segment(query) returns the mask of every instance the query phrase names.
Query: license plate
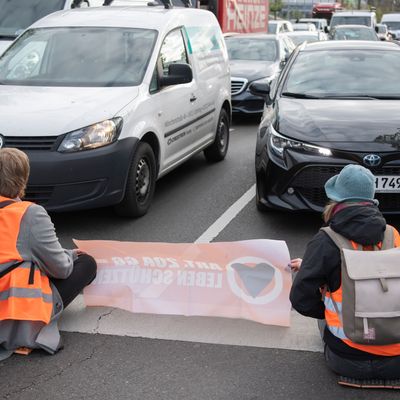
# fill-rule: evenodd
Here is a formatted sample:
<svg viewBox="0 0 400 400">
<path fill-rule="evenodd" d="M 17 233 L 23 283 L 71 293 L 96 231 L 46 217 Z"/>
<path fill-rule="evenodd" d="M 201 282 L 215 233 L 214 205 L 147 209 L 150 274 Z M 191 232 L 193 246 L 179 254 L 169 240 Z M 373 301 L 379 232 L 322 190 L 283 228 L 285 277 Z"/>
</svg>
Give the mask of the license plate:
<svg viewBox="0 0 400 400">
<path fill-rule="evenodd" d="M 400 176 L 375 176 L 375 184 L 376 192 L 390 192 L 394 193 L 396 192 L 400 192 Z"/>
</svg>

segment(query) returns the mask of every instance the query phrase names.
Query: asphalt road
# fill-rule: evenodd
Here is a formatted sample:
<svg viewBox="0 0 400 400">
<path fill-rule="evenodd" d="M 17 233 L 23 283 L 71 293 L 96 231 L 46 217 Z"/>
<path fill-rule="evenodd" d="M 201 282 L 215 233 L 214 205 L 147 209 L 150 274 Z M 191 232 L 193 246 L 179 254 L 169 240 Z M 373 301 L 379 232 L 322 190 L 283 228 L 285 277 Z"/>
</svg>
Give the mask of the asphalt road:
<svg viewBox="0 0 400 400">
<path fill-rule="evenodd" d="M 388 400 L 398 398 L 397 392 L 346 389 L 337 385 L 335 375 L 326 369 L 321 352 L 297 351 L 281 349 L 201 343 L 181 339 L 167 340 L 99 334 L 63 333 L 66 348 L 54 357 L 36 351 L 27 357 L 15 356 L 0 363 L 0 398 L 17 400 L 32 399 L 120 399 L 161 400 L 196 399 L 225 400 L 332 399 L 367 399 L 384 398 Z M 235 120 L 228 156 L 223 163 L 208 164 L 201 154 L 159 181 L 151 211 L 145 216 L 134 221 L 116 217 L 111 209 L 105 209 L 52 215 L 61 242 L 66 247 L 73 247 L 72 238 L 162 242 L 194 242 L 238 199 L 254 184 L 254 155 L 257 120 Z M 258 213 L 253 199 L 220 233 L 214 241 L 231 241 L 261 238 L 286 240 L 292 257 L 302 256 L 307 242 L 321 225 L 321 216 L 313 214 L 291 214 L 280 212 Z M 388 221 L 399 227 L 399 218 Z M 234 330 L 236 322 L 230 321 L 230 329 Z M 171 317 L 163 318 L 173 324 L 175 320 Z M 74 311 L 68 316 L 74 324 Z M 301 349 L 301 336 L 298 340 Z"/>
</svg>

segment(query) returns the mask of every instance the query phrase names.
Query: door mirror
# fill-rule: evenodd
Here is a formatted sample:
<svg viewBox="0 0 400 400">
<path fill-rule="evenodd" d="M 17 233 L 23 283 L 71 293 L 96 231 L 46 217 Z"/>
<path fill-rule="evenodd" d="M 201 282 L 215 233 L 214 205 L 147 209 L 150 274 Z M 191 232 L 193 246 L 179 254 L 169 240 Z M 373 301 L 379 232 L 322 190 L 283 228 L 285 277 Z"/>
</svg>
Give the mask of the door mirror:
<svg viewBox="0 0 400 400">
<path fill-rule="evenodd" d="M 252 95 L 261 97 L 265 99 L 265 103 L 269 106 L 272 102 L 270 96 L 270 85 L 267 83 L 257 82 L 255 82 L 250 85 L 249 90 Z"/>
<path fill-rule="evenodd" d="M 163 87 L 173 85 L 183 84 L 191 82 L 193 78 L 193 74 L 191 66 L 187 64 L 183 63 L 173 63 L 168 66 L 168 74 L 160 78 L 160 86 Z"/>
<path fill-rule="evenodd" d="M 324 27 L 324 32 L 327 33 L 329 33 L 329 27 L 327 26 Z"/>
</svg>

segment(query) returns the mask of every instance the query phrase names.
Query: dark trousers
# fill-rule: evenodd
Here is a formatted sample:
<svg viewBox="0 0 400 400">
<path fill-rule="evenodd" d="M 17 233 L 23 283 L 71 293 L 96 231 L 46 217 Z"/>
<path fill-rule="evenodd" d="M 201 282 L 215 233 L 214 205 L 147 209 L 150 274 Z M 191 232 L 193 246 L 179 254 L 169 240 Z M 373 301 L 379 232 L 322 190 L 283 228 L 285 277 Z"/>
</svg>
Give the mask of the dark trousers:
<svg viewBox="0 0 400 400">
<path fill-rule="evenodd" d="M 331 351 L 326 344 L 324 352 L 326 361 L 329 368 L 339 375 L 357 379 L 400 379 L 400 356 L 390 357 L 382 357 L 370 360 L 356 360 L 343 358 Z"/>
<path fill-rule="evenodd" d="M 75 261 L 71 275 L 66 279 L 51 279 L 52 282 L 56 287 L 63 301 L 64 309 L 78 296 L 85 286 L 86 286 L 92 282 L 96 276 L 97 266 L 96 261 L 89 255 L 81 253 Z"/>
</svg>

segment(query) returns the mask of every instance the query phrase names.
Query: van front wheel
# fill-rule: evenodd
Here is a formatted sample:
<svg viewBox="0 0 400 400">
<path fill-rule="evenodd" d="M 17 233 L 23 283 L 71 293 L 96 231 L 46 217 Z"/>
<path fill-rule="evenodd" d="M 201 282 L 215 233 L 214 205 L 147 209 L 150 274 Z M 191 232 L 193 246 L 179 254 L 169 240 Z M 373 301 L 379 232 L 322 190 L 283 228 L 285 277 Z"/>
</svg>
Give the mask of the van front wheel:
<svg viewBox="0 0 400 400">
<path fill-rule="evenodd" d="M 229 144 L 230 128 L 230 119 L 226 110 L 222 109 L 219 117 L 215 139 L 213 143 L 208 147 L 204 151 L 205 158 L 209 161 L 215 162 L 223 160 L 225 158 L 228 148 Z"/>
<path fill-rule="evenodd" d="M 144 142 L 140 142 L 133 157 L 131 164 L 126 186 L 123 200 L 115 206 L 116 213 L 121 216 L 134 217 L 140 217 L 147 213 L 153 198 L 155 188 L 156 176 L 156 163 L 154 154 L 150 145 Z"/>
</svg>

